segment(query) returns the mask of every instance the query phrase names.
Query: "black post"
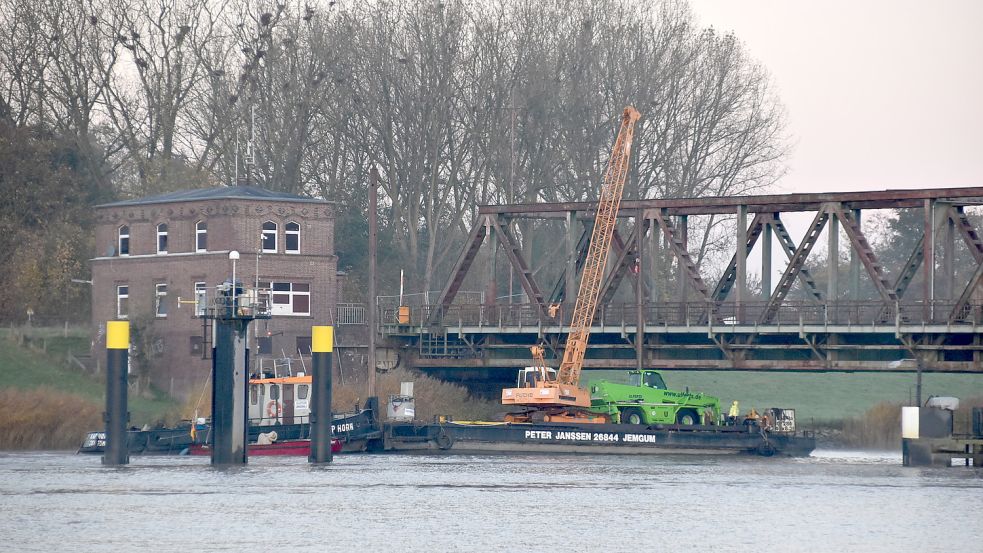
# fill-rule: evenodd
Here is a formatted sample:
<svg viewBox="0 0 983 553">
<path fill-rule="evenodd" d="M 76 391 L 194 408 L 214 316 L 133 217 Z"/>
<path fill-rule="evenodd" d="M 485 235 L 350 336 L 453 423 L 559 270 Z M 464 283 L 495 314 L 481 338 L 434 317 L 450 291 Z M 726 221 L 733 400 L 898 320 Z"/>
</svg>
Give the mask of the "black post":
<svg viewBox="0 0 983 553">
<path fill-rule="evenodd" d="M 104 415 L 106 440 L 105 453 L 102 459 L 102 464 L 112 466 L 128 464 L 127 425 L 129 421 L 127 398 L 127 382 L 129 339 L 129 321 L 108 321 L 107 326 L 107 368 L 106 411 Z"/>
<path fill-rule="evenodd" d="M 312 408 L 310 413 L 311 425 L 311 447 L 309 459 L 309 463 L 328 463 L 332 461 L 331 441 L 332 437 L 333 416 L 331 407 L 332 385 L 332 369 L 331 356 L 333 349 L 333 326 L 312 326 Z"/>
<path fill-rule="evenodd" d="M 238 465 L 247 463 L 248 424 L 247 399 L 246 330 L 251 318 L 239 316 L 238 298 L 240 291 L 230 286 L 222 294 L 215 318 L 215 347 L 213 356 L 212 393 L 211 464 L 216 465 Z"/>
<path fill-rule="evenodd" d="M 916 360 L 916 404 L 918 407 L 922 407 L 922 361 L 921 357 L 917 357 Z"/>
</svg>

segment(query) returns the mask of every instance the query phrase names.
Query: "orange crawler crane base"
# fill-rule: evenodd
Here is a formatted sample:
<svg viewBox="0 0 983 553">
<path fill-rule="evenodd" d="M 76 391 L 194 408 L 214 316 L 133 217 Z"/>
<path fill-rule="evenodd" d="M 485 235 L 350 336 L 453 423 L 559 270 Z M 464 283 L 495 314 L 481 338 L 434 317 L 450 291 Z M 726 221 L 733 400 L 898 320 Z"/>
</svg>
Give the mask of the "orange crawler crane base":
<svg viewBox="0 0 983 553">
<path fill-rule="evenodd" d="M 533 346 L 531 352 L 536 364 L 520 371 L 516 387 L 503 389 L 502 404 L 522 406 L 523 410 L 505 416 L 509 422 L 531 422 L 536 415 L 542 415 L 545 422 L 608 422 L 605 416 L 589 412 L 590 392 L 580 386 L 580 377 L 592 323 L 598 303 L 600 290 L 629 166 L 634 127 L 641 114 L 631 106 L 624 109 L 618 134 L 605 173 L 589 247 L 583 269 L 582 277 L 559 371 L 546 366 L 542 346 Z"/>
</svg>

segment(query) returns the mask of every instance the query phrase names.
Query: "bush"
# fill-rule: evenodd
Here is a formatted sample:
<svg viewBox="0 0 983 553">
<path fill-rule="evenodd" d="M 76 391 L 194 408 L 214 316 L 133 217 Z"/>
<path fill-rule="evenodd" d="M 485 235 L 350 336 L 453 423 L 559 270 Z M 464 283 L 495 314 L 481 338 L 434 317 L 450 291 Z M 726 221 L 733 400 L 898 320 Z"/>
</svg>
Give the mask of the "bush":
<svg viewBox="0 0 983 553">
<path fill-rule="evenodd" d="M 401 382 L 414 382 L 415 414 L 416 420 L 431 422 L 436 415 L 448 415 L 458 420 L 473 419 L 489 419 L 503 408 L 499 404 L 474 398 L 464 387 L 400 368 L 377 375 L 377 387 L 379 395 L 381 418 L 385 419 L 385 406 L 390 395 L 399 395 Z M 361 390 L 353 387 L 334 387 L 332 403 L 334 412 L 346 410 L 358 402 L 364 406 L 365 398 L 359 395 Z"/>
</svg>

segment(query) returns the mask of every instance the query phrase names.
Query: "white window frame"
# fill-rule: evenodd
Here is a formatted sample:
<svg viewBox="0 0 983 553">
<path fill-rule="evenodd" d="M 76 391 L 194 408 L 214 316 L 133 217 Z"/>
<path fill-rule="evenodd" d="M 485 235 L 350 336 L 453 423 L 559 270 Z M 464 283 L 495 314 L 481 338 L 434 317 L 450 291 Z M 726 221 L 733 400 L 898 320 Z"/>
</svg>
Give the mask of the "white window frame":
<svg viewBox="0 0 983 553">
<path fill-rule="evenodd" d="M 276 222 L 267 220 L 263 222 L 261 226 L 261 247 L 263 253 L 277 253 L 278 241 L 278 233 L 279 227 Z M 266 246 L 266 239 L 268 234 L 272 234 L 273 248 L 271 249 Z M 272 230 L 265 228 L 268 224 L 273 226 Z"/>
<path fill-rule="evenodd" d="M 156 254 L 168 254 L 168 227 L 167 223 L 159 223 L 156 227 Z M 163 237 L 164 249 L 161 248 L 161 240 Z"/>
<path fill-rule="evenodd" d="M 158 318 L 167 318 L 167 283 L 155 283 L 155 299 L 154 297 L 155 315 Z"/>
<path fill-rule="evenodd" d="M 203 220 L 195 222 L 195 252 L 207 252 L 207 222 Z M 204 247 L 202 247 L 202 242 L 204 239 Z"/>
<path fill-rule="evenodd" d="M 116 309 L 117 319 L 128 319 L 128 308 L 129 288 L 129 284 L 120 284 L 116 286 L 117 297 L 116 304 Z M 126 310 L 122 309 L 124 299 L 126 303 Z"/>
<path fill-rule="evenodd" d="M 130 246 L 130 238 L 129 225 L 122 225 L 118 227 L 117 238 L 117 252 L 119 256 L 129 256 Z M 126 252 L 123 254 L 123 242 L 125 238 L 126 244 Z"/>
<path fill-rule="evenodd" d="M 300 231 L 301 225 L 294 221 L 290 221 L 285 224 L 285 254 L 300 254 Z M 296 249 L 290 249 L 289 243 L 291 235 L 296 237 Z M 296 230 L 290 230 L 291 225 L 296 225 Z"/>
<path fill-rule="evenodd" d="M 198 281 L 193 284 L 195 302 L 195 316 L 200 317 L 206 315 L 207 305 L 207 287 L 206 282 Z"/>
<path fill-rule="evenodd" d="M 310 316 L 312 307 L 311 304 L 311 287 L 310 283 L 298 282 L 278 282 L 277 281 L 260 283 L 261 288 L 270 289 L 270 314 L 274 316 L 295 316 L 299 317 Z M 295 299 L 299 297 L 307 297 L 307 311 L 303 312 L 299 312 L 295 311 Z M 299 287 L 306 287 L 306 290 L 294 290 Z M 283 287 L 289 287 L 285 291 Z"/>
</svg>

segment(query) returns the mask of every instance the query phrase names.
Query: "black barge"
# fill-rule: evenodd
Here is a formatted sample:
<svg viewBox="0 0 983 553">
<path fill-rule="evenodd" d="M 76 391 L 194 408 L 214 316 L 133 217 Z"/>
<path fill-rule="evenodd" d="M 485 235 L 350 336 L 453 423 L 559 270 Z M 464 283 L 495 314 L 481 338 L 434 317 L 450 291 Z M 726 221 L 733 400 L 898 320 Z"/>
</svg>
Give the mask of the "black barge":
<svg viewBox="0 0 983 553">
<path fill-rule="evenodd" d="M 815 449 L 815 436 L 810 432 L 765 432 L 757 426 L 651 425 L 555 423 L 467 422 L 437 422 L 430 424 L 390 422 L 384 426 L 386 451 L 467 454 L 508 453 L 644 454 L 696 454 L 700 455 L 723 454 L 806 457 Z"/>
</svg>

